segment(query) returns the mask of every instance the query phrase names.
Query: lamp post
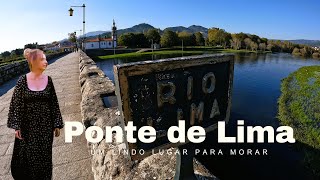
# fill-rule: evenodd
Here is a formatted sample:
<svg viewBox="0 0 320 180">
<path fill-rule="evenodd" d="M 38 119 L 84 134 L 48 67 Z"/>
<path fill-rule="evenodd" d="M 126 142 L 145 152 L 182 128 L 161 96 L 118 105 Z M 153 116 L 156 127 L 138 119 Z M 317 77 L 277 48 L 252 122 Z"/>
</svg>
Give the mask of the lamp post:
<svg viewBox="0 0 320 180">
<path fill-rule="evenodd" d="M 71 6 L 69 10 L 69 15 L 72 16 L 73 16 L 73 11 L 75 11 L 71 8 L 74 7 L 79 7 L 83 8 L 83 35 L 82 40 L 83 38 L 82 43 L 82 47 L 84 52 L 85 50 L 84 42 L 85 38 L 85 7 L 86 7 L 84 3 L 82 6 Z"/>
<path fill-rule="evenodd" d="M 152 38 L 152 55 L 153 53 L 154 45 L 153 40 Z"/>
<path fill-rule="evenodd" d="M 183 51 L 183 38 L 182 40 L 182 53 Z"/>
</svg>

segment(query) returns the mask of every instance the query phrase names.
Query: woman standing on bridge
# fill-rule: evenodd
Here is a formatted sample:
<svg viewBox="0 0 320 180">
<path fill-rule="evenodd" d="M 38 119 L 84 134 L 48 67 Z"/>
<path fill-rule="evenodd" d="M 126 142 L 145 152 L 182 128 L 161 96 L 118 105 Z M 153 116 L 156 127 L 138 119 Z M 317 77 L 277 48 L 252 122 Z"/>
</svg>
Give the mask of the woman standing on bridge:
<svg viewBox="0 0 320 180">
<path fill-rule="evenodd" d="M 30 70 L 30 72 L 24 75 L 20 76 L 14 89 L 9 109 L 7 127 L 15 129 L 15 137 L 14 146 L 11 163 L 11 173 L 14 179 L 51 180 L 52 178 L 52 152 L 53 136 L 59 137 L 60 133 L 60 129 L 64 127 L 58 101 L 53 82 L 50 76 L 43 74 L 48 64 L 44 52 L 38 49 L 24 49 L 24 55 L 28 62 Z"/>
</svg>

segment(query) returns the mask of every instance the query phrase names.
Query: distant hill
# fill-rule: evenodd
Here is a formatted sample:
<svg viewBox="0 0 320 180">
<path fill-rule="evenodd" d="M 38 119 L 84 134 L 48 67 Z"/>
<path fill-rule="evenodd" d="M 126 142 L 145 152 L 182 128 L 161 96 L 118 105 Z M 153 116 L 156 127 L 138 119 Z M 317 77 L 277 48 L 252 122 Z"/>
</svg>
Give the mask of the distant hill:
<svg viewBox="0 0 320 180">
<path fill-rule="evenodd" d="M 141 23 L 141 24 L 136 25 L 132 27 L 124 29 L 121 29 L 117 30 L 118 35 L 120 35 L 124 33 L 130 33 L 128 32 L 137 33 L 142 33 L 148 31 L 149 29 L 153 29 L 156 28 L 151 25 L 145 23 Z"/>
<path fill-rule="evenodd" d="M 181 26 L 169 27 L 162 30 L 151 25 L 146 23 L 142 23 L 137 25 L 136 25 L 129 28 L 122 29 L 118 29 L 117 32 L 118 36 L 119 35 L 126 33 L 142 33 L 146 32 L 150 29 L 159 29 L 160 34 L 161 34 L 166 30 L 170 30 L 176 32 L 180 32 L 185 31 L 191 33 L 201 32 L 204 36 L 205 37 L 207 37 L 208 32 L 208 28 L 206 28 L 202 26 L 197 25 L 193 25 L 188 27 Z M 86 33 L 86 37 L 95 37 L 99 35 L 100 33 L 103 37 L 104 35 L 111 36 L 110 31 L 93 31 L 95 32 L 90 32 Z"/>
<path fill-rule="evenodd" d="M 170 30 L 176 32 L 181 32 L 185 31 L 191 33 L 201 32 L 204 36 L 205 37 L 207 37 L 208 32 L 208 28 L 206 28 L 202 26 L 197 25 L 193 25 L 188 27 L 180 26 L 170 27 L 163 29 L 166 30 Z"/>
<path fill-rule="evenodd" d="M 314 46 L 320 47 L 320 40 L 310 40 L 302 39 L 299 39 L 295 40 L 289 40 L 290 42 L 298 44 L 302 44 L 311 46 L 315 47 Z"/>
<path fill-rule="evenodd" d="M 86 37 L 94 36 L 98 36 L 97 35 L 106 33 L 108 31 L 94 31 L 86 33 Z"/>
<path fill-rule="evenodd" d="M 173 27 L 169 27 L 164 29 L 164 32 L 166 30 L 170 30 L 176 32 L 181 32 L 185 31 L 191 33 L 192 33 L 192 30 L 187 28 L 183 26 L 177 26 Z"/>
<path fill-rule="evenodd" d="M 192 25 L 188 27 L 180 26 L 168 27 L 162 30 L 151 25 L 146 23 L 142 23 L 137 25 L 136 25 L 129 28 L 122 29 L 118 29 L 117 32 L 118 35 L 131 32 L 134 33 L 142 33 L 146 32 L 150 29 L 159 29 L 160 34 L 161 34 L 166 30 L 170 30 L 176 32 L 180 32 L 185 31 L 191 33 L 201 32 L 205 38 L 206 37 L 208 36 L 208 28 L 202 26 L 196 25 Z M 319 46 L 320 48 L 320 40 L 312 40 L 299 39 L 295 40 L 287 40 L 293 43 L 299 44 L 303 44 L 311 46 Z M 111 30 L 109 31 L 95 31 L 86 33 L 86 37 L 91 38 L 97 37 L 100 33 L 102 37 L 103 36 L 111 37 Z M 64 41 L 68 39 L 65 39 L 61 41 Z M 283 41 L 285 40 L 280 40 Z"/>
</svg>

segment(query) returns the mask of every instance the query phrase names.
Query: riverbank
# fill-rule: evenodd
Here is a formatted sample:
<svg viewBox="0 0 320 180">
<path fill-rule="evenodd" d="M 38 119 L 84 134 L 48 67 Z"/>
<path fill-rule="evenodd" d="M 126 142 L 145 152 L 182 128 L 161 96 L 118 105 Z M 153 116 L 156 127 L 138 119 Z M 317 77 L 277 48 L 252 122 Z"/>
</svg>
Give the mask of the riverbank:
<svg viewBox="0 0 320 180">
<path fill-rule="evenodd" d="M 126 58 L 139 57 L 145 55 L 179 55 L 183 54 L 184 56 L 193 55 L 198 55 L 206 53 L 268 53 L 272 51 L 268 51 L 260 52 L 246 50 L 222 49 L 213 48 L 209 47 L 186 47 L 182 52 L 182 50 L 181 46 L 180 48 L 176 47 L 177 48 L 168 48 L 157 50 L 146 52 L 134 52 L 119 54 L 108 55 L 93 57 L 95 61 L 96 60 L 102 60 L 120 58 Z"/>
<path fill-rule="evenodd" d="M 320 108 L 319 104 L 320 100 L 320 66 L 305 66 L 292 73 L 286 78 L 282 80 L 281 89 L 282 93 L 278 101 L 279 107 L 278 118 L 282 124 L 292 127 L 294 130 L 295 139 L 297 140 L 296 146 L 297 150 L 304 152 L 304 164 L 320 179 Z"/>
</svg>

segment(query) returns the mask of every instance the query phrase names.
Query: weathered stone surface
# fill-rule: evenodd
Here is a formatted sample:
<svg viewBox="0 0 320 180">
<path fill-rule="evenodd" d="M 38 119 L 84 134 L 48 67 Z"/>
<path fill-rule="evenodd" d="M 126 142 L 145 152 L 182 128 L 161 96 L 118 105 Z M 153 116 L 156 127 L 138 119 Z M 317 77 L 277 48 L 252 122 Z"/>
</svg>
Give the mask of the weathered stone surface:
<svg viewBox="0 0 320 180">
<path fill-rule="evenodd" d="M 10 162 L 11 156 L 7 155 L 8 156 L 0 156 L 0 163 L 1 161 L 0 166 L 0 176 L 3 175 L 5 175 L 9 173 L 10 169 Z"/>
<path fill-rule="evenodd" d="M 5 155 L 12 155 L 14 146 L 14 142 L 10 143 L 10 144 L 7 150 Z"/>
<path fill-rule="evenodd" d="M 157 153 L 138 161 L 131 161 L 130 157 L 121 150 L 127 150 L 124 143 L 117 143 L 114 141 L 111 143 L 106 143 L 105 138 L 100 143 L 92 143 L 88 142 L 88 147 L 92 157 L 92 170 L 94 175 L 94 179 L 99 180 L 111 179 L 118 180 L 123 180 L 158 179 L 173 179 L 175 173 L 176 155 L 173 153 L 169 155 L 165 154 L 161 155 Z M 81 109 L 82 120 L 86 127 L 93 126 L 100 126 L 103 130 L 107 126 L 113 126 L 120 125 L 119 112 L 117 107 L 108 108 L 104 107 L 101 95 L 106 94 L 113 93 L 115 89 L 114 85 L 110 79 L 97 67 L 94 61 L 85 54 L 81 53 L 79 61 L 80 62 L 79 66 L 80 72 L 79 80 L 81 87 L 82 96 Z M 194 158 L 194 169 L 195 173 L 199 179 L 217 179 L 202 165 Z"/>
<path fill-rule="evenodd" d="M 0 128 L 0 135 L 1 135 L 11 134 L 15 131 L 6 127 L 8 126 L 5 125 L 1 125 Z"/>
<path fill-rule="evenodd" d="M 8 144 L 0 144 L 0 156 L 2 156 L 6 154 L 7 150 L 9 147 L 10 143 L 6 143 Z"/>
</svg>

